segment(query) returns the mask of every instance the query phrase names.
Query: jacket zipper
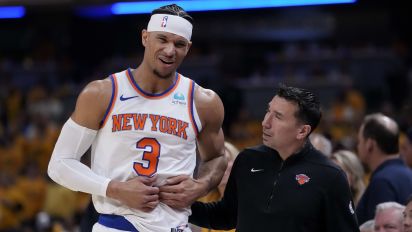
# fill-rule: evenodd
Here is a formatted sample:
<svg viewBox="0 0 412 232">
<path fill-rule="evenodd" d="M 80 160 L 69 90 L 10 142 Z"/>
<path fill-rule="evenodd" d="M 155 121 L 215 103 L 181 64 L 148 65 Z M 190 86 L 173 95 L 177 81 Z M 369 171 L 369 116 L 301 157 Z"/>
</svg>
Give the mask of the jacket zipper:
<svg viewBox="0 0 412 232">
<path fill-rule="evenodd" d="M 275 188 L 280 177 L 281 172 L 285 161 L 282 160 L 280 165 L 280 169 L 279 167 L 277 178 L 274 181 L 273 186 L 271 192 L 271 193 L 267 202 L 267 209 L 265 210 L 269 211 L 272 199 L 273 199 L 274 193 Z"/>
</svg>

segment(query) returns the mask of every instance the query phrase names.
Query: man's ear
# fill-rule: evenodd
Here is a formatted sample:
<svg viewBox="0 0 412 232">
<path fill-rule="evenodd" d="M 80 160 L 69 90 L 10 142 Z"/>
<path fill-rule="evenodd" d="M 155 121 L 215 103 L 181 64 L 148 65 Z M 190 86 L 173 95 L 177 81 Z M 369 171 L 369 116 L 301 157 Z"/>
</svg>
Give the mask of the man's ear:
<svg viewBox="0 0 412 232">
<path fill-rule="evenodd" d="M 369 152 L 369 153 L 373 151 L 373 148 L 374 150 L 376 145 L 377 147 L 376 141 L 370 138 L 367 138 L 365 142 L 366 151 Z"/>
<path fill-rule="evenodd" d="M 302 125 L 299 129 L 297 136 L 297 139 L 303 139 L 307 137 L 311 131 L 311 126 L 306 124 L 307 125 Z"/>
<path fill-rule="evenodd" d="M 148 42 L 148 34 L 147 30 L 143 29 L 141 33 L 142 43 L 142 44 L 145 48 Z"/>
</svg>

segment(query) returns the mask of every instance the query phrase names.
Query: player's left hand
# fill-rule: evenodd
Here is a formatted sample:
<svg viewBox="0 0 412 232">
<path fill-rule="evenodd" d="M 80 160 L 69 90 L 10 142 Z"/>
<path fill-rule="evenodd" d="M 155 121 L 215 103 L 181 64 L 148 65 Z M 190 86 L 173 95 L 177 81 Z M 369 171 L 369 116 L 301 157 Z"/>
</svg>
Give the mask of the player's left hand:
<svg viewBox="0 0 412 232">
<path fill-rule="evenodd" d="M 165 185 L 159 187 L 159 195 L 160 201 L 175 209 L 180 209 L 188 207 L 200 197 L 206 194 L 207 192 L 205 184 L 186 175 L 181 175 L 179 176 L 171 177 L 166 180 Z"/>
</svg>

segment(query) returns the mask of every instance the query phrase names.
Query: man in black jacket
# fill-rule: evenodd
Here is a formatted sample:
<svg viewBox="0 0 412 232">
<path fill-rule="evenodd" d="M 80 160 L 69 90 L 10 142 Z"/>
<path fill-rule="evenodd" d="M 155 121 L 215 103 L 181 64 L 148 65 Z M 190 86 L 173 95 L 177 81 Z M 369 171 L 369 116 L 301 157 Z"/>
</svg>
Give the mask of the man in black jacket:
<svg viewBox="0 0 412 232">
<path fill-rule="evenodd" d="M 308 138 L 309 134 L 314 130 L 320 121 L 321 115 L 319 103 L 315 96 L 307 90 L 281 85 L 279 90 L 268 106 L 267 112 L 262 123 L 263 129 L 263 145 L 246 149 L 235 160 L 223 198 L 219 202 L 207 203 L 195 202 L 192 207 L 191 223 L 204 227 L 215 229 L 234 229 L 243 232 L 269 231 L 290 232 L 354 232 L 359 231 L 349 186 L 344 172 L 313 147 Z"/>
</svg>

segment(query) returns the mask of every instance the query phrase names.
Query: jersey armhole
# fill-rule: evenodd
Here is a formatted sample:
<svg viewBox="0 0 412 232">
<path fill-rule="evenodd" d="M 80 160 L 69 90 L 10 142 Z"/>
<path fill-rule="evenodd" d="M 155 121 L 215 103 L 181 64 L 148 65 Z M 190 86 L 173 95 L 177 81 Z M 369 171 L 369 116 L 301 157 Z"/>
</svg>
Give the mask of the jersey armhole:
<svg viewBox="0 0 412 232">
<path fill-rule="evenodd" d="M 103 128 L 107 121 L 108 117 L 113 109 L 113 108 L 115 104 L 115 100 L 117 97 L 118 88 L 116 87 L 118 86 L 117 82 L 117 78 L 115 74 L 110 75 L 110 77 L 112 85 L 112 92 L 110 101 L 107 107 L 106 111 L 102 120 L 100 123 L 100 128 Z"/>
<path fill-rule="evenodd" d="M 197 137 L 202 128 L 201 122 L 198 114 L 196 108 L 195 102 L 194 95 L 196 84 L 192 79 L 191 81 L 188 94 L 189 98 L 189 102 L 188 106 L 189 114 L 190 119 L 193 126 L 193 129 L 195 133 L 196 137 Z"/>
</svg>

